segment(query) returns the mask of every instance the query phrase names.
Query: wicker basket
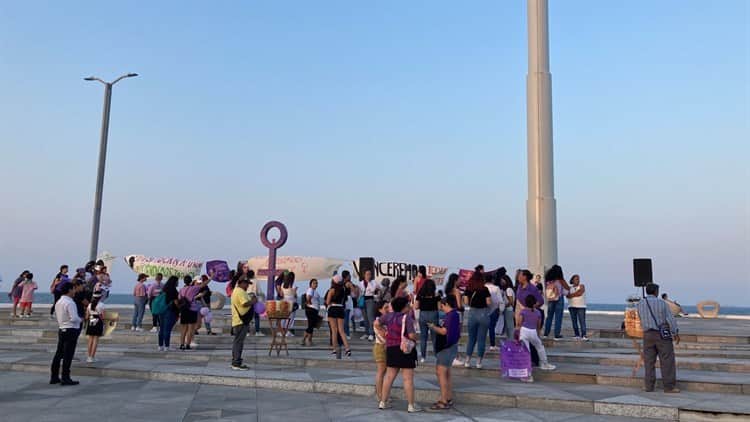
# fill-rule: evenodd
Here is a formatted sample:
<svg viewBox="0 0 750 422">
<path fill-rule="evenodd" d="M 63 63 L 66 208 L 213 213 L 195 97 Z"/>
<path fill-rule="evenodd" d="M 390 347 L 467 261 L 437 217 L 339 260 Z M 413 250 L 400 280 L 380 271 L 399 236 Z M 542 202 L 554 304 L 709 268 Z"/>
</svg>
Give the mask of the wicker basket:
<svg viewBox="0 0 750 422">
<path fill-rule="evenodd" d="M 643 338 L 643 331 L 639 314 L 636 308 L 630 308 L 625 310 L 625 331 L 628 336 L 634 338 Z"/>
</svg>

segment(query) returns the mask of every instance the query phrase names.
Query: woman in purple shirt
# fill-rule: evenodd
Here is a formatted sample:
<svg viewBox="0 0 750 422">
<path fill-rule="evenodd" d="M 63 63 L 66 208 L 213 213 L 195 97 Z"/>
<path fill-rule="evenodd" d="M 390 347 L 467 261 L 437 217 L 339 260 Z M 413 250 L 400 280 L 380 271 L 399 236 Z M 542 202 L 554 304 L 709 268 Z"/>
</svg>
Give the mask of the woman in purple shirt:
<svg viewBox="0 0 750 422">
<path fill-rule="evenodd" d="M 515 319 L 519 317 L 521 311 L 526 308 L 526 297 L 532 295 L 535 299 L 535 308 L 538 309 L 545 303 L 540 292 L 531 282 L 533 275 L 527 268 L 519 271 L 517 275 L 518 285 L 516 296 L 517 298 L 515 312 Z"/>
<path fill-rule="evenodd" d="M 392 312 L 388 313 L 380 318 L 380 324 L 387 327 L 386 346 L 386 358 L 387 372 L 383 384 L 379 409 L 383 410 L 391 407 L 388 401 L 392 384 L 401 371 L 403 379 L 403 387 L 408 403 L 408 413 L 419 412 L 423 410 L 415 403 L 414 384 L 414 371 L 417 361 L 416 346 L 408 353 L 404 353 L 401 349 L 402 336 L 416 342 L 416 336 L 414 328 L 414 318 L 410 316 L 409 298 L 403 297 L 395 297 L 391 303 Z"/>
</svg>

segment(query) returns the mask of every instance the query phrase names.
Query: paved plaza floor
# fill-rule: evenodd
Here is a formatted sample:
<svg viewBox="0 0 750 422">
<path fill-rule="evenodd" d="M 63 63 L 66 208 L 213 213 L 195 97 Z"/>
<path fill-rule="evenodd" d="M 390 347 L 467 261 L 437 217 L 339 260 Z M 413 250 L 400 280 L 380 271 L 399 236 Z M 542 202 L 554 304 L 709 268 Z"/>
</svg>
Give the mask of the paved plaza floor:
<svg viewBox="0 0 750 422">
<path fill-rule="evenodd" d="M 8 422 L 125 421 L 283 421 L 296 420 L 308 422 L 327 421 L 567 421 L 596 421 L 627 422 L 641 420 L 632 418 L 523 409 L 474 406 L 460 406 L 448 412 L 405 413 L 406 402 L 394 401 L 394 410 L 382 411 L 377 409 L 374 400 L 356 396 L 275 391 L 260 389 L 136 380 L 101 377 L 77 377 L 82 385 L 70 387 L 48 385 L 48 376 L 42 374 L 11 372 L 5 372 L 0 375 L 0 420 Z"/>
</svg>

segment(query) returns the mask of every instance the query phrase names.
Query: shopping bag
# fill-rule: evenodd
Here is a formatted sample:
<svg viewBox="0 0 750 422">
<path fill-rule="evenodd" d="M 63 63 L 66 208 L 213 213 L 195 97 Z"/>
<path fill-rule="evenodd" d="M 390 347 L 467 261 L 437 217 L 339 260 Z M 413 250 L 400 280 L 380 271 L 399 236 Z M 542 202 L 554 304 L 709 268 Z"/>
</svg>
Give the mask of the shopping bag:
<svg viewBox="0 0 750 422">
<path fill-rule="evenodd" d="M 531 356 L 530 352 L 522 341 L 515 340 L 509 340 L 502 343 L 500 356 L 501 362 L 501 368 L 502 376 L 508 378 L 513 378 L 517 379 L 530 377 L 532 375 Z"/>
</svg>

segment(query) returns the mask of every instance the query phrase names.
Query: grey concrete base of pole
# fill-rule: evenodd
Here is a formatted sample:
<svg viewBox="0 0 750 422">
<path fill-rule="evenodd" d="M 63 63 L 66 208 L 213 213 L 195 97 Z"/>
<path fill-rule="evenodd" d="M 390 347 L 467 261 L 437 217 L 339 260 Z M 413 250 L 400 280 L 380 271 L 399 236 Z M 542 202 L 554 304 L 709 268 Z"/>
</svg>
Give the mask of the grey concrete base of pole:
<svg viewBox="0 0 750 422">
<path fill-rule="evenodd" d="M 558 263 L 557 250 L 556 206 L 554 192 L 553 138 L 552 123 L 551 80 L 549 69 L 548 26 L 547 0 L 528 0 L 528 43 L 527 112 L 528 182 L 527 218 L 527 255 L 529 269 L 535 274 L 542 274 L 551 266 Z"/>
<path fill-rule="evenodd" d="M 95 197 L 90 250 L 89 259 L 93 261 L 97 259 L 102 203 L 103 189 L 106 159 L 109 121 L 110 117 L 111 98 L 112 84 L 107 83 L 105 86 L 104 102 L 102 120 L 100 146 L 97 175 L 97 179 Z"/>
</svg>

